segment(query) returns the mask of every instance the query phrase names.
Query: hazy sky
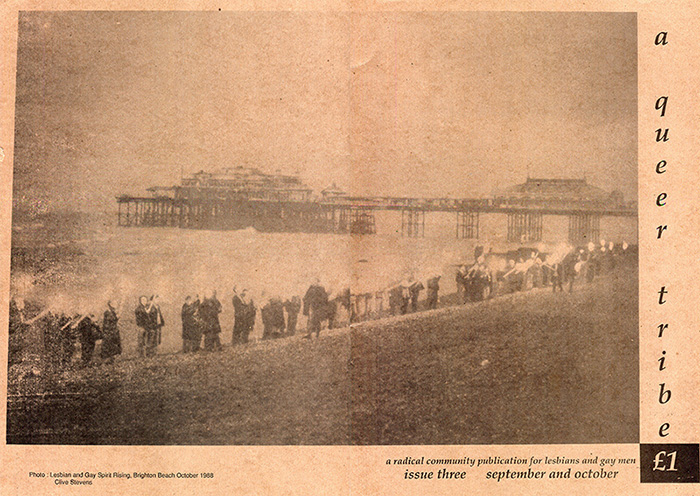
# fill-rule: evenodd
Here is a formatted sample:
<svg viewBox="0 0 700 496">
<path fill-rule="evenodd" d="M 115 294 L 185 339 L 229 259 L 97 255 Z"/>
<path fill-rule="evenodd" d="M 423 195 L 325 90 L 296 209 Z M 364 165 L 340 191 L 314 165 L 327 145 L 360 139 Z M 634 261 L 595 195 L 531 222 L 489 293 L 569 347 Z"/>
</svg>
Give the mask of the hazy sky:
<svg viewBox="0 0 700 496">
<path fill-rule="evenodd" d="M 348 191 L 366 194 L 469 197 L 489 194 L 496 188 L 524 181 L 527 172 L 536 177 L 584 177 L 603 189 L 620 189 L 628 199 L 636 199 L 637 161 L 637 49 L 635 14 L 610 13 L 379 13 L 375 14 L 325 13 L 32 12 L 19 15 L 14 189 L 16 206 L 40 200 L 57 207 L 112 209 L 117 193 L 143 193 L 147 186 L 177 184 L 181 172 L 235 165 L 256 166 L 265 171 L 299 172 L 306 182 L 318 190 L 334 182 Z"/>
</svg>

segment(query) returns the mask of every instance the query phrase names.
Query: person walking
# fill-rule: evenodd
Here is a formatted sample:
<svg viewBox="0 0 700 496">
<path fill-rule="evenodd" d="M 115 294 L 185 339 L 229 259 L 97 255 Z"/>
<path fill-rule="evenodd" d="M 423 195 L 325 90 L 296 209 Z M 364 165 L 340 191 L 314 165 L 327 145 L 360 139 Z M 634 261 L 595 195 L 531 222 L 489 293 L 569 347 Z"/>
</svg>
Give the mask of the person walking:
<svg viewBox="0 0 700 496">
<path fill-rule="evenodd" d="M 295 335 L 297 322 L 299 313 L 301 309 L 301 299 L 295 295 L 287 299 L 284 303 L 284 308 L 286 312 L 287 316 L 286 331 L 287 336 L 291 336 Z"/>
<path fill-rule="evenodd" d="M 107 363 L 113 362 L 116 356 L 122 354 L 122 349 L 121 338 L 118 326 L 118 322 L 119 318 L 116 309 L 111 300 L 107 302 L 107 308 L 103 314 L 102 335 L 102 345 L 100 355 L 101 359 Z"/>
<path fill-rule="evenodd" d="M 199 307 L 199 314 L 203 325 L 204 343 L 204 347 L 205 351 L 220 351 L 222 347 L 220 340 L 221 327 L 220 326 L 219 315 L 222 310 L 222 306 L 216 295 L 216 291 L 210 291 L 205 296 Z"/>
<path fill-rule="evenodd" d="M 189 294 L 186 298 L 181 310 L 182 329 L 183 349 L 184 354 L 200 350 L 201 333 L 199 329 L 199 322 L 197 317 L 197 313 L 199 308 L 199 300 L 193 300 Z"/>
<path fill-rule="evenodd" d="M 441 277 L 439 274 L 428 279 L 427 284 L 427 305 L 428 309 L 433 309 L 437 308 L 438 298 L 440 288 L 439 283 Z"/>
<path fill-rule="evenodd" d="M 157 348 L 161 341 L 161 330 L 164 325 L 164 320 L 160 309 L 157 303 L 157 296 L 153 295 L 150 300 L 145 296 L 139 297 L 139 303 L 135 311 L 135 315 L 136 325 L 141 328 L 138 338 L 137 346 L 138 354 L 142 357 L 151 357 L 155 356 L 157 352 Z"/>
<path fill-rule="evenodd" d="M 308 316 L 307 333 L 304 338 L 311 338 L 312 333 L 315 333 L 317 338 L 319 337 L 322 323 L 326 318 L 328 302 L 328 294 L 325 289 L 320 283 L 320 279 L 316 278 L 307 291 L 303 299 L 304 307 L 304 315 Z"/>
</svg>

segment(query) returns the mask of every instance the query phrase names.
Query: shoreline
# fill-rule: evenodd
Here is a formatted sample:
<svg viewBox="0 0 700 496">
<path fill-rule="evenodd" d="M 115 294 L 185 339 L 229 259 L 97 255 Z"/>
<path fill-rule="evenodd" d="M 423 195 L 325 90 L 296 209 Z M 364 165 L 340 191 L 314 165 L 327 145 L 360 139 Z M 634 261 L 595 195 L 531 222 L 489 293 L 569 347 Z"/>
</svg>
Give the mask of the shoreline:
<svg viewBox="0 0 700 496">
<path fill-rule="evenodd" d="M 505 296 L 470 305 L 446 307 L 322 332 L 319 340 L 290 339 L 265 341 L 198 355 L 166 354 L 143 360 L 130 359 L 72 373 L 54 392 L 80 393 L 76 396 L 8 400 L 8 442 L 26 444 L 450 444 L 636 442 L 638 434 L 637 384 L 638 342 L 636 274 L 628 267 L 574 288 L 574 294 L 552 293 L 550 288 Z M 174 420 L 166 428 L 158 423 L 163 415 Z M 529 419 L 536 410 L 545 423 Z"/>
</svg>

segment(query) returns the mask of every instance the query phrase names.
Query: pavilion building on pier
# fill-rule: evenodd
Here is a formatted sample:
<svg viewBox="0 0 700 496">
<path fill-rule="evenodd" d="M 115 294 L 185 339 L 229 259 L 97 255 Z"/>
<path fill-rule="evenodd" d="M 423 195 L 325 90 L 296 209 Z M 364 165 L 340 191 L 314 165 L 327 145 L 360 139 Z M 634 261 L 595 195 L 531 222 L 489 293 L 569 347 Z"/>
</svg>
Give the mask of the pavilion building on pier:
<svg viewBox="0 0 700 496">
<path fill-rule="evenodd" d="M 118 224 L 122 226 L 170 227 L 229 230 L 252 227 L 260 231 L 341 233 L 361 235 L 376 234 L 399 234 L 405 237 L 453 237 L 477 240 L 483 239 L 512 244 L 546 243 L 567 241 L 576 245 L 603 240 L 637 242 L 637 207 L 635 202 L 626 202 L 619 191 L 608 192 L 590 184 L 584 179 L 545 179 L 527 178 L 526 182 L 505 188 L 486 198 L 431 198 L 351 196 L 334 185 L 321 191 L 319 196 L 296 175 L 267 174 L 255 168 L 233 167 L 212 171 L 200 171 L 182 179 L 178 186 L 148 188 L 149 196 L 138 197 L 123 195 L 118 197 Z"/>
</svg>

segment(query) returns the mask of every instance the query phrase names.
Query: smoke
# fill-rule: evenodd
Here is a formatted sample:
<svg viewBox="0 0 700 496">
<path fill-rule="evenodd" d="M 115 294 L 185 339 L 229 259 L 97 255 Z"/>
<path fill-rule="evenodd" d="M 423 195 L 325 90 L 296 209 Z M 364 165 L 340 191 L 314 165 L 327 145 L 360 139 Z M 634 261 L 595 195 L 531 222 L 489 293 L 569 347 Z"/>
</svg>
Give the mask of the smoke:
<svg viewBox="0 0 700 496">
<path fill-rule="evenodd" d="M 554 264 L 561 263 L 565 256 L 570 252 L 571 248 L 568 244 L 564 243 L 559 243 L 554 249 L 547 257 L 547 263 Z"/>
<path fill-rule="evenodd" d="M 11 282 L 11 293 L 12 297 L 20 297 L 26 299 L 31 296 L 34 288 L 35 278 L 31 275 L 23 272 L 12 273 Z"/>
</svg>

